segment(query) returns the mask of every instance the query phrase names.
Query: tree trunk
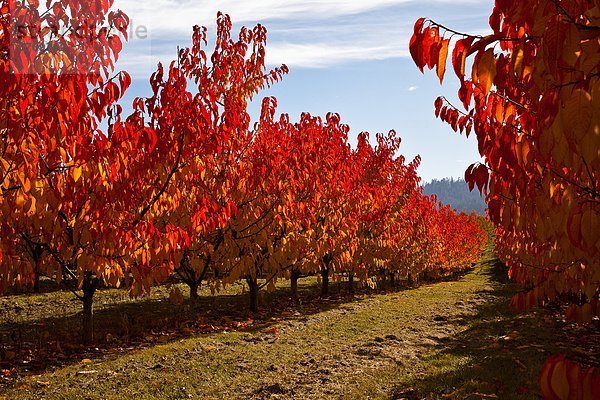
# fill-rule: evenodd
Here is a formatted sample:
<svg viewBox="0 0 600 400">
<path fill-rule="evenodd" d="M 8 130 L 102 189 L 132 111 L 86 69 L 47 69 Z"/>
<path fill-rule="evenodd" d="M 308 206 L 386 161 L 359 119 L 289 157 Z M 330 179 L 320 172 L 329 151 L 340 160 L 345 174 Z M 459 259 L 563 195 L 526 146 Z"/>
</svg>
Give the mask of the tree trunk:
<svg viewBox="0 0 600 400">
<path fill-rule="evenodd" d="M 40 269 L 41 259 L 38 257 L 36 257 L 35 262 L 34 279 L 34 283 L 33 290 L 36 294 L 40 292 L 39 279 L 40 281 Z"/>
<path fill-rule="evenodd" d="M 258 312 L 258 297 L 259 287 L 256 278 L 248 277 L 246 279 L 249 286 L 249 290 L 250 302 L 249 307 L 251 312 L 255 314 Z"/>
<path fill-rule="evenodd" d="M 393 273 L 390 276 L 390 285 L 393 290 L 396 287 L 395 276 Z"/>
<path fill-rule="evenodd" d="M 294 302 L 298 302 L 299 299 L 298 294 L 298 280 L 300 277 L 300 272 L 298 271 L 293 271 L 290 278 L 291 282 L 291 295 Z"/>
<path fill-rule="evenodd" d="M 91 344 L 94 340 L 93 311 L 93 298 L 97 284 L 97 279 L 92 277 L 91 273 L 86 273 L 83 282 L 82 291 L 83 289 L 83 302 L 82 335 L 83 344 Z"/>
<path fill-rule="evenodd" d="M 40 288 L 39 283 L 40 279 L 40 275 L 38 271 L 35 271 L 34 276 L 34 283 L 33 290 L 36 294 L 40 293 Z"/>
<path fill-rule="evenodd" d="M 82 340 L 85 345 L 89 344 L 93 342 L 94 338 L 93 319 L 93 298 L 91 297 L 84 296 L 83 303 L 83 327 L 82 325 L 83 332 L 83 336 Z"/>
<path fill-rule="evenodd" d="M 324 297 L 328 295 L 329 293 L 329 268 L 328 266 L 323 268 L 321 272 L 322 280 L 322 285 L 321 296 Z"/>
<path fill-rule="evenodd" d="M 350 294 L 354 294 L 355 290 L 354 285 L 354 277 L 353 273 L 349 273 L 348 282 L 348 289 Z"/>
<path fill-rule="evenodd" d="M 190 289 L 190 300 L 193 302 L 197 302 L 199 298 L 198 292 L 199 284 L 198 282 L 194 282 L 189 284 L 188 285 Z"/>
</svg>

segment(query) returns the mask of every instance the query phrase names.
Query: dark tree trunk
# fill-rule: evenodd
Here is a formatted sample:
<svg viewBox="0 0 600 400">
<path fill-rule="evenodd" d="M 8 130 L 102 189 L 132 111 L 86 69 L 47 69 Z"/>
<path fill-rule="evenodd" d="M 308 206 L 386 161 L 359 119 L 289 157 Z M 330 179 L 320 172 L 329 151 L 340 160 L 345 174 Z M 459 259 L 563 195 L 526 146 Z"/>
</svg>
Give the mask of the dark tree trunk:
<svg viewBox="0 0 600 400">
<path fill-rule="evenodd" d="M 353 273 L 349 273 L 348 282 L 348 290 L 350 294 L 354 294 L 355 290 L 354 283 L 354 277 Z"/>
<path fill-rule="evenodd" d="M 396 275 L 392 274 L 390 276 L 390 286 L 393 290 L 396 287 L 395 276 Z"/>
<path fill-rule="evenodd" d="M 298 271 L 293 271 L 290 278 L 291 282 L 291 294 L 292 298 L 296 303 L 299 299 L 298 294 L 298 280 L 300 277 L 300 272 Z"/>
<path fill-rule="evenodd" d="M 330 266 L 333 260 L 333 255 L 330 253 L 328 253 L 323 256 L 322 264 L 323 263 L 321 272 L 322 280 L 322 285 L 321 296 L 324 297 L 329 294 L 329 274 Z"/>
<path fill-rule="evenodd" d="M 93 318 L 93 298 L 84 296 L 83 303 L 83 327 L 82 325 L 83 332 L 83 336 L 82 340 L 84 344 L 88 344 L 92 343 L 94 339 Z"/>
<path fill-rule="evenodd" d="M 256 278 L 248 277 L 246 279 L 249 286 L 249 298 L 250 302 L 249 307 L 251 312 L 255 314 L 258 312 L 258 297 L 259 287 Z"/>
<path fill-rule="evenodd" d="M 321 296 L 324 297 L 328 295 L 329 293 L 329 268 L 328 266 L 323 268 L 321 272 L 322 280 Z"/>
<path fill-rule="evenodd" d="M 94 340 L 93 308 L 93 298 L 97 285 L 97 279 L 92 277 L 91 273 L 86 273 L 84 278 L 82 287 L 83 295 L 82 335 L 82 340 L 84 344 L 91 344 Z"/>
<path fill-rule="evenodd" d="M 40 279 L 40 275 L 38 271 L 36 270 L 34 274 L 34 283 L 33 290 L 35 294 L 40 293 L 40 285 L 39 283 Z"/>
<path fill-rule="evenodd" d="M 189 283 L 188 285 L 190 289 L 190 300 L 193 302 L 197 302 L 199 298 L 198 291 L 199 287 L 199 283 L 197 282 L 192 282 L 194 283 Z"/>
<path fill-rule="evenodd" d="M 33 290 L 35 294 L 40 293 L 40 272 L 41 256 L 40 252 L 36 252 L 35 255 L 35 262 L 34 279 L 34 283 Z"/>
</svg>

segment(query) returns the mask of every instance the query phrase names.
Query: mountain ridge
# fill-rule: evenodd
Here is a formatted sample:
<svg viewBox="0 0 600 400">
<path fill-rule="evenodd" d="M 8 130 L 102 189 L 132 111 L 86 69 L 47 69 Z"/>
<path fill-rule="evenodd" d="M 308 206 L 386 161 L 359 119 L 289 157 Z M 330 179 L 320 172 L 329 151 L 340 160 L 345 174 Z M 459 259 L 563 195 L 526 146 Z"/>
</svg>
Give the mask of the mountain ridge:
<svg viewBox="0 0 600 400">
<path fill-rule="evenodd" d="M 478 190 L 469 191 L 468 185 L 464 179 L 445 178 L 441 179 L 435 179 L 422 185 L 426 195 L 436 195 L 439 201 L 452 207 L 460 211 L 464 211 L 468 213 L 473 212 L 484 216 L 487 208 L 484 198 L 480 194 Z"/>
</svg>

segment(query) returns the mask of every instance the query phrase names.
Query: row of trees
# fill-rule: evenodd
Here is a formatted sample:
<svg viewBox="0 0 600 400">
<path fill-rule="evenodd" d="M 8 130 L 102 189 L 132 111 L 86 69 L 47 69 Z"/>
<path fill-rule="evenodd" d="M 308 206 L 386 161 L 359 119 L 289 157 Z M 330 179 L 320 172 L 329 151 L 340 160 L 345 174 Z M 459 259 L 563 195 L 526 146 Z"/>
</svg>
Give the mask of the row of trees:
<svg viewBox="0 0 600 400">
<path fill-rule="evenodd" d="M 279 80 L 288 71 L 285 66 L 269 71 L 265 69 L 266 28 L 241 29 L 238 38 L 231 38 L 232 23 L 227 15 L 218 15 L 215 50 L 208 56 L 206 28 L 194 27 L 191 47 L 179 51 L 177 59 L 164 68 L 161 64 L 150 79 L 151 96 L 134 100 L 132 112 L 125 117 L 118 103 L 131 81 L 126 72 L 113 74 L 113 66 L 122 47 L 120 37 L 127 34 L 128 18 L 107 0 L 84 2 L 63 0 L 40 14 L 36 2 L 2 1 L 0 116 L 1 141 L 0 158 L 1 199 L 0 210 L 0 291 L 14 285 L 38 285 L 40 275 L 61 281 L 82 301 L 84 341 L 93 340 L 93 295 L 98 288 L 128 285 L 133 296 L 143 295 L 175 274 L 189 286 L 192 300 L 203 282 L 218 292 L 221 287 L 242 281 L 249 287 L 251 309 L 256 312 L 259 289 L 273 289 L 277 279 L 290 279 L 295 297 L 298 278 L 321 273 L 324 295 L 331 277 L 364 283 L 380 277 L 392 279 L 442 276 L 460 271 L 476 261 L 487 238 L 474 216 L 459 214 L 422 194 L 416 170 L 420 159 L 408 163 L 397 153 L 401 142 L 394 132 L 376 136 L 374 144 L 367 133 L 360 134 L 355 149 L 348 144 L 348 128 L 335 113 L 322 118 L 304 114 L 293 124 L 286 115 L 276 116 L 276 99 L 264 98 L 260 119 L 252 126 L 247 104 L 262 89 Z"/>
<path fill-rule="evenodd" d="M 451 57 L 453 69 L 460 80 L 459 98 L 466 111 L 461 111 L 443 98 L 436 99 L 436 115 L 467 135 L 473 130 L 486 163 L 472 166 L 466 172 L 467 182 L 486 191 L 490 219 L 496 226 L 496 249 L 510 269 L 509 276 L 523 285 L 524 291 L 513 298 L 513 305 L 519 310 L 526 310 L 534 306 L 555 303 L 567 304 L 566 318 L 585 324 L 600 316 L 600 4 L 596 1 L 533 0 L 529 1 L 497 0 L 489 20 L 492 33 L 485 36 L 463 34 L 422 18 L 416 22 L 410 48 L 414 61 L 420 69 L 436 68 L 440 81 L 444 78 L 451 39 L 455 39 Z M 600 386 L 579 374 L 567 374 L 563 359 L 551 358 L 547 367 L 542 387 L 546 399 L 597 398 Z M 466 60 L 473 55 L 471 74 L 466 71 Z"/>
</svg>

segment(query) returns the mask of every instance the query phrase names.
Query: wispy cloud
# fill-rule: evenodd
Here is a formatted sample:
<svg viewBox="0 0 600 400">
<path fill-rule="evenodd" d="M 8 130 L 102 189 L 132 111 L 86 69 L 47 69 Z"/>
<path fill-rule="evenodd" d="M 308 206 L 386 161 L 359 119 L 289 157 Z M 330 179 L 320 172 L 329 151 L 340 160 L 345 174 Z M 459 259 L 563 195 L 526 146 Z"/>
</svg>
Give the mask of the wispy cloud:
<svg viewBox="0 0 600 400">
<path fill-rule="evenodd" d="M 179 32 L 197 24 L 204 25 L 213 23 L 216 15 L 219 11 L 233 15 L 237 21 L 242 23 L 278 19 L 291 19 L 314 18 L 325 19 L 345 15 L 353 15 L 369 11 L 412 2 L 412 0 L 292 0 L 285 1 L 275 0 L 257 0 L 253 1 L 239 0 L 225 0 L 217 1 L 203 0 L 199 1 L 189 0 L 157 0 L 142 2 L 135 0 L 119 0 L 116 5 L 139 19 L 139 23 L 152 24 L 153 30 L 160 32 Z"/>
<path fill-rule="evenodd" d="M 396 57 L 405 56 L 406 52 L 399 46 L 386 46 L 382 45 L 378 46 L 371 43 L 354 44 L 338 43 L 320 43 L 310 44 L 282 43 L 274 43 L 269 46 L 267 59 L 269 64 L 276 65 L 283 63 L 297 67 L 316 68 L 321 68 L 326 67 L 346 61 L 355 60 L 381 60 Z"/>
<path fill-rule="evenodd" d="M 410 92 L 416 91 L 419 88 L 416 86 L 411 86 L 406 89 Z"/>
<path fill-rule="evenodd" d="M 144 75 L 159 61 L 167 61 L 173 58 L 176 46 L 188 44 L 192 25 L 203 25 L 213 29 L 217 11 L 229 13 L 237 26 L 263 23 L 269 30 L 269 42 L 267 50 L 267 58 L 270 65 L 286 64 L 294 68 L 321 68 L 361 60 L 384 60 L 408 55 L 408 40 L 412 30 L 412 25 L 425 3 L 436 6 L 432 9 L 452 9 L 458 3 L 465 5 L 481 3 L 476 0 L 429 0 L 418 2 L 414 0 L 253 0 L 224 0 L 218 1 L 200 0 L 160 0 L 143 2 L 131 0 L 116 0 L 116 6 L 122 9 L 131 17 L 133 25 L 146 27 L 150 34 L 149 40 L 133 39 L 126 48 L 127 67 L 135 74 Z M 449 13 L 447 20 L 464 17 L 458 14 Z M 480 25 L 473 28 L 481 30 Z"/>
</svg>

